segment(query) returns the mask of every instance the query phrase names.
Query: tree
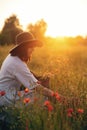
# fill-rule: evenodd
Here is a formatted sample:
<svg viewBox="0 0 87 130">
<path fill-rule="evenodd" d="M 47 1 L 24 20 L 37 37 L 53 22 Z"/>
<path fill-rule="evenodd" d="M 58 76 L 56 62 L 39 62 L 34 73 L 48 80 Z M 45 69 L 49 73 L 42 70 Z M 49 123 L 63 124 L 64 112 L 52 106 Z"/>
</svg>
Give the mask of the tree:
<svg viewBox="0 0 87 130">
<path fill-rule="evenodd" d="M 21 30 L 22 27 L 19 22 L 19 20 L 16 15 L 13 15 L 11 16 L 5 20 L 5 22 L 0 35 L 0 44 L 4 45 L 5 44 L 13 44 L 11 43 L 15 44 L 15 37 L 18 33 L 22 32 L 22 28 Z"/>
<path fill-rule="evenodd" d="M 47 23 L 42 19 L 38 21 L 34 24 L 31 23 L 27 26 L 27 30 L 33 33 L 34 35 L 37 39 L 42 39 L 40 40 L 44 39 L 46 30 L 47 30 Z"/>
</svg>

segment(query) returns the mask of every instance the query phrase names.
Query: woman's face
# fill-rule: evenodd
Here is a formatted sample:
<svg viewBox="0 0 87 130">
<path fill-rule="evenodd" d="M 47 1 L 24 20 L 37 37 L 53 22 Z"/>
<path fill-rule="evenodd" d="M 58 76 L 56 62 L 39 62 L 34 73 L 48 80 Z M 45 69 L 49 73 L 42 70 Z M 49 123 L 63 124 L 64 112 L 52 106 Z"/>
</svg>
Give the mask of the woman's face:
<svg viewBox="0 0 87 130">
<path fill-rule="evenodd" d="M 32 48 L 28 48 L 28 57 L 30 57 L 31 56 L 33 51 L 34 51 L 34 47 L 30 47 Z"/>
</svg>

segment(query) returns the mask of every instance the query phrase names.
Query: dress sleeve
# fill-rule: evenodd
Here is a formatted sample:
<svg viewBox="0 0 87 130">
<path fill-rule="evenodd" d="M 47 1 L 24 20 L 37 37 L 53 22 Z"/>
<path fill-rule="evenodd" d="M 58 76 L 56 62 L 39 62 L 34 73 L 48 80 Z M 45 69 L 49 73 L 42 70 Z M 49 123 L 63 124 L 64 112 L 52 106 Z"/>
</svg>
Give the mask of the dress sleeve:
<svg viewBox="0 0 87 130">
<path fill-rule="evenodd" d="M 27 88 L 32 89 L 36 87 L 37 83 L 37 81 L 38 81 L 30 71 L 27 65 L 25 64 L 22 65 L 17 67 L 16 68 L 15 75 L 17 80 L 26 87 L 29 87 Z"/>
</svg>

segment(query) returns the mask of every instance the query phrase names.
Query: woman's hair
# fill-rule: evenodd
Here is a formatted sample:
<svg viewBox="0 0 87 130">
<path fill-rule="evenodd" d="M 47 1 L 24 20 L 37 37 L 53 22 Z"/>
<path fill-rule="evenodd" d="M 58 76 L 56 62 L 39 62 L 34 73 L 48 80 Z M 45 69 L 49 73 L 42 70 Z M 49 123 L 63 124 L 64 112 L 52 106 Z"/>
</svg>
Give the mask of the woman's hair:
<svg viewBox="0 0 87 130">
<path fill-rule="evenodd" d="M 9 53 L 12 55 L 10 56 L 17 56 L 22 60 L 26 62 L 31 59 L 30 58 L 28 55 L 28 50 L 29 46 L 25 45 L 27 46 L 23 45 L 25 46 L 21 46 L 14 51 Z"/>
</svg>

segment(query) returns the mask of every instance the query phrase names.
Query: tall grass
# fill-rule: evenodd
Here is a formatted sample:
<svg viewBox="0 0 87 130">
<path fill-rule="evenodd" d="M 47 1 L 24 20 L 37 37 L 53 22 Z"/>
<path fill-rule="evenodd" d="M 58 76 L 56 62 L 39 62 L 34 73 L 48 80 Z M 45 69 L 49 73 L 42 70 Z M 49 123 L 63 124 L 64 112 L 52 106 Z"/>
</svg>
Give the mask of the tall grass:
<svg viewBox="0 0 87 130">
<path fill-rule="evenodd" d="M 27 108 L 25 105 L 21 108 L 8 108 L 3 109 L 8 113 L 12 113 L 12 115 L 7 117 L 8 121 L 11 117 L 13 120 L 9 123 L 10 125 L 10 129 L 15 130 L 19 129 L 24 130 L 35 130 L 82 130 L 86 130 L 87 128 L 87 47 L 81 46 L 65 46 L 65 49 L 63 46 L 61 47 L 57 45 L 56 46 L 48 45 L 50 46 L 45 45 L 44 47 L 40 48 L 36 48 L 32 56 L 30 63 L 28 63 L 29 68 L 35 73 L 38 75 L 42 75 L 44 77 L 49 76 L 50 78 L 50 87 L 54 92 L 58 92 L 60 94 L 66 99 L 62 101 L 56 100 L 51 99 L 51 105 L 53 106 L 53 110 L 49 112 L 46 107 L 45 108 L 43 104 L 44 103 L 40 104 L 42 102 L 35 102 L 34 104 L 30 104 Z M 0 67 L 5 57 L 13 46 L 2 46 L 4 47 L 0 47 Z M 40 100 L 43 97 L 39 97 Z M 80 108 L 80 113 L 79 111 Z"/>
</svg>

